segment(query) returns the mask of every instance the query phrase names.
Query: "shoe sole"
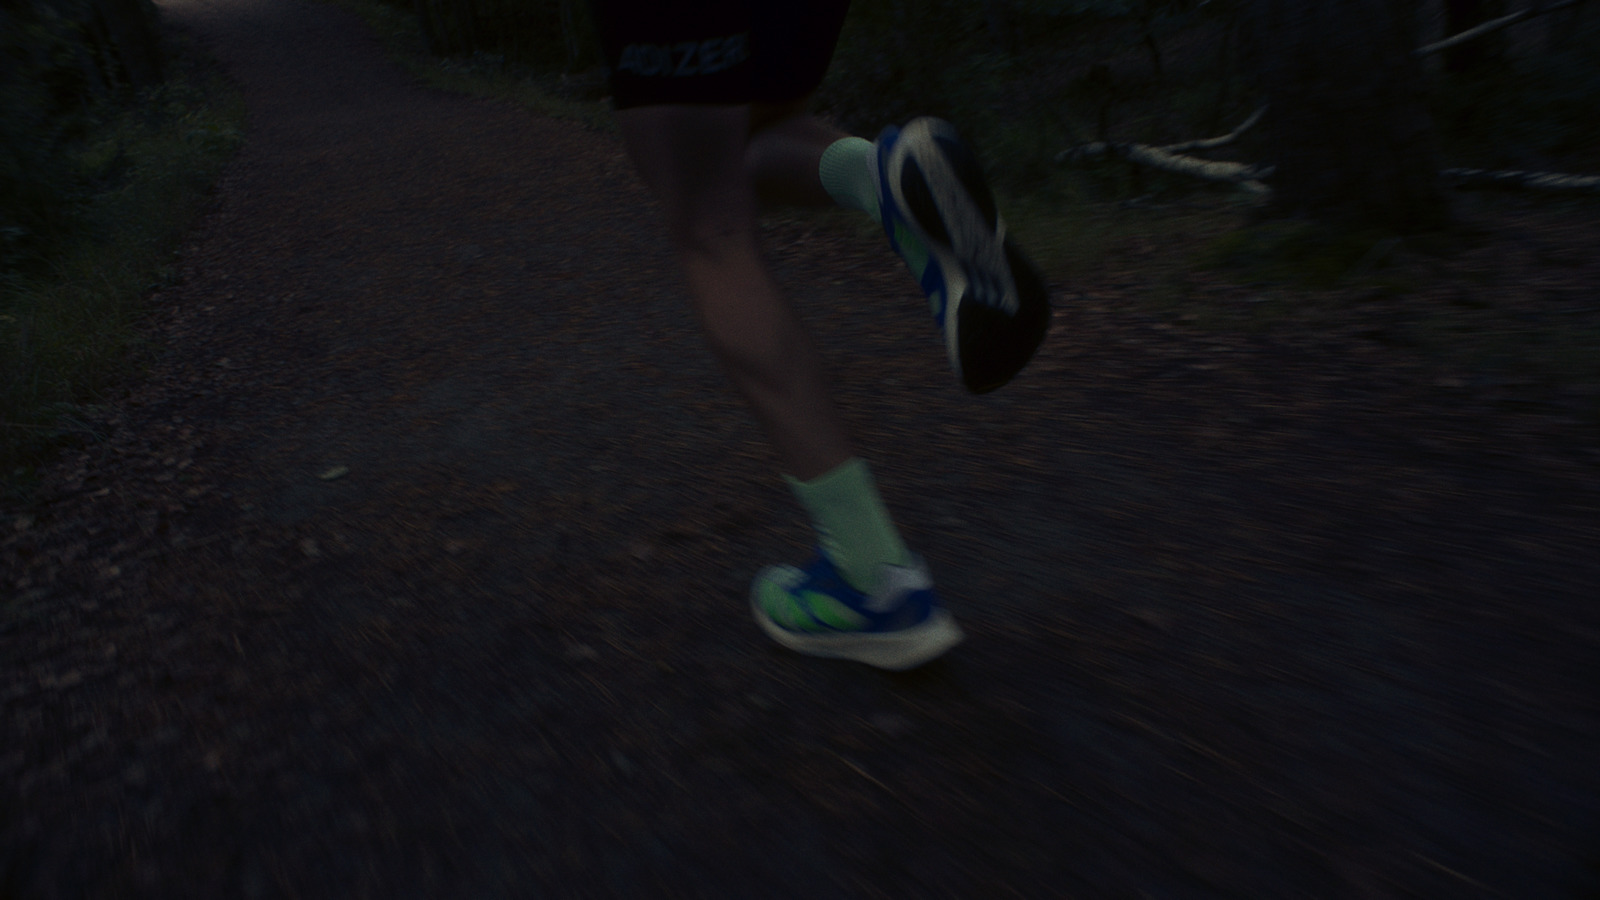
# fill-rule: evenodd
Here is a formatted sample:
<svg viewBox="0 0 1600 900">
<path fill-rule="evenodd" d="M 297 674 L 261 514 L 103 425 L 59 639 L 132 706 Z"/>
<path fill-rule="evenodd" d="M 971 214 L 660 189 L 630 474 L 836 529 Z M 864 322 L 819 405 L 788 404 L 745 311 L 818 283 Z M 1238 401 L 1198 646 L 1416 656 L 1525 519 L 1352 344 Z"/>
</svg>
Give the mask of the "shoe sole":
<svg viewBox="0 0 1600 900">
<path fill-rule="evenodd" d="M 986 393 L 1006 384 L 1027 365 L 1047 334 L 1051 320 L 1048 290 L 1039 271 L 1008 236 L 978 160 L 949 123 L 926 116 L 912 121 L 901 130 L 883 166 L 893 202 L 908 214 L 904 220 L 929 250 L 932 265 L 938 265 L 947 291 L 942 323 L 950 363 L 966 387 L 974 393 Z"/>
<path fill-rule="evenodd" d="M 751 590 L 751 608 L 761 629 L 777 643 L 808 656 L 849 660 L 892 671 L 909 670 L 933 660 L 961 642 L 964 635 L 952 616 L 944 609 L 935 609 L 927 620 L 915 626 L 890 633 L 856 633 L 831 632 L 815 635 L 792 632 L 783 628 L 771 619 L 759 605 L 756 592 Z"/>
</svg>

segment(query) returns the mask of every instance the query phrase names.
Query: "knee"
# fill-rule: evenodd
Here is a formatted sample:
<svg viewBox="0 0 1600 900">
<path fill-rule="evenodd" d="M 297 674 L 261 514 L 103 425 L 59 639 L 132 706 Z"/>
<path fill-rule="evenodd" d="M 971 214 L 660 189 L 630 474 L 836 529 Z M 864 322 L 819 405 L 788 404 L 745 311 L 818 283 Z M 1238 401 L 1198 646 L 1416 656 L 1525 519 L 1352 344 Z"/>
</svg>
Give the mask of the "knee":
<svg viewBox="0 0 1600 900">
<path fill-rule="evenodd" d="M 687 259 L 699 258 L 720 259 L 754 246 L 756 225 L 753 202 L 746 191 L 710 191 L 669 199 L 666 203 L 666 227 L 669 239 L 676 250 Z"/>
</svg>

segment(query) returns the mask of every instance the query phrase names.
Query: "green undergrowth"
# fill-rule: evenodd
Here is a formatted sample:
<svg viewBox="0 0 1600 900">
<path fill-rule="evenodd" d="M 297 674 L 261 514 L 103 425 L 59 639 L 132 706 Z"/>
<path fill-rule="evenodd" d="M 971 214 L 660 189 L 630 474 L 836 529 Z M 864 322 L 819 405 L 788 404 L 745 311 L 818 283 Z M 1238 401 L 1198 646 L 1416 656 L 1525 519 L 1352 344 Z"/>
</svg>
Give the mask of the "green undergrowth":
<svg viewBox="0 0 1600 900">
<path fill-rule="evenodd" d="M 1275 220 L 1257 223 L 1234 229 L 1212 240 L 1193 257 L 1194 264 L 1202 268 L 1233 272 L 1249 281 L 1272 281 L 1313 289 L 1333 288 L 1352 279 L 1370 275 L 1383 266 L 1403 242 L 1400 238 L 1373 231 L 1342 229 L 1312 222 Z"/>
<path fill-rule="evenodd" d="M 1539 239 L 1500 231 L 1501 217 L 1529 214 L 1578 223 L 1591 216 L 1583 204 L 1476 197 L 1450 231 L 1403 238 L 1367 231 L 1344 231 L 1308 222 L 1254 222 L 1202 242 L 1189 256 L 1189 264 L 1168 277 L 1150 294 L 1153 302 L 1169 316 L 1214 333 L 1290 332 L 1352 336 L 1431 361 L 1440 373 L 1438 385 L 1456 388 L 1536 384 L 1578 410 L 1586 428 L 1600 428 L 1600 306 L 1585 301 L 1578 269 L 1588 252 L 1571 237 L 1548 245 L 1555 262 L 1517 257 L 1520 242 Z M 1196 278 L 1223 289 L 1206 294 L 1195 289 Z M 1546 290 L 1526 290 L 1535 281 Z"/>
<path fill-rule="evenodd" d="M 166 83 L 94 112 L 84 138 L 72 147 L 74 167 L 85 175 L 73 206 L 70 226 L 54 234 L 26 265 L 9 268 L 0 279 L 0 448 L 0 490 L 10 497 L 25 496 L 36 468 L 60 448 L 84 437 L 83 410 L 140 365 L 138 328 L 150 291 L 171 278 L 172 251 L 199 213 L 219 173 L 240 143 L 245 112 L 240 95 L 198 48 L 178 36 L 167 37 L 172 54 Z"/>
</svg>

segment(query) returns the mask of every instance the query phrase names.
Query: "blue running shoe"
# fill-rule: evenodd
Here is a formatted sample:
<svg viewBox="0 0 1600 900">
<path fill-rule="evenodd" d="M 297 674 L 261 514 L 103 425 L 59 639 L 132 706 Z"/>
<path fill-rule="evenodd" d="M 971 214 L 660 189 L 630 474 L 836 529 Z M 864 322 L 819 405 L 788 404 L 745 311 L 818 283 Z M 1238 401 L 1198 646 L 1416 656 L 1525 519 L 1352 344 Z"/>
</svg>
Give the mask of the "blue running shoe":
<svg viewBox="0 0 1600 900">
<path fill-rule="evenodd" d="M 755 578 L 751 594 L 752 609 L 759 626 L 778 643 L 806 655 L 853 660 L 888 670 L 908 670 L 930 661 L 960 642 L 964 636 L 951 615 L 939 605 L 926 565 L 919 558 L 910 566 L 882 566 L 879 590 L 869 596 L 849 585 L 822 551 L 806 569 L 779 565 L 762 570 Z"/>
<path fill-rule="evenodd" d="M 973 393 L 985 393 L 1007 384 L 1029 361 L 1049 330 L 1051 314 L 1047 288 L 1038 270 L 1010 240 L 978 160 L 949 123 L 932 117 L 916 118 L 901 129 L 890 126 L 878 137 L 876 177 L 883 223 L 892 247 L 916 270 L 918 266 L 914 245 L 903 237 L 908 232 L 930 255 L 920 281 L 932 312 L 944 335 L 949 360 L 959 379 Z"/>
</svg>

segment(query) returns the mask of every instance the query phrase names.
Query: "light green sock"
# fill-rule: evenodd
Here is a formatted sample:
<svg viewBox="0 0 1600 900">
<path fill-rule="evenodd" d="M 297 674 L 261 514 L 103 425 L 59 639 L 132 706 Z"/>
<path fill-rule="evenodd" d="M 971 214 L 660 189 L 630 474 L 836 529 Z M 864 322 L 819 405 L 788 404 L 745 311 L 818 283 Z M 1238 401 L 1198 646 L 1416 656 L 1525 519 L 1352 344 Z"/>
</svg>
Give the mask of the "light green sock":
<svg viewBox="0 0 1600 900">
<path fill-rule="evenodd" d="M 877 149 L 873 142 L 859 137 L 847 137 L 836 141 L 825 149 L 819 165 L 819 176 L 826 191 L 839 205 L 863 211 L 881 224 L 882 220 L 879 198 L 872 173 L 877 164 Z M 928 251 L 914 235 L 902 226 L 897 226 L 895 240 L 902 256 L 913 275 L 920 281 L 929 259 Z"/>
<path fill-rule="evenodd" d="M 866 463 L 858 458 L 851 458 L 834 469 L 805 483 L 785 474 L 785 480 L 810 516 L 824 551 L 851 585 L 869 594 L 876 585 L 879 565 L 886 564 L 901 566 L 911 564 L 911 558 L 888 514 Z"/>
<path fill-rule="evenodd" d="M 876 164 L 876 148 L 872 142 L 860 137 L 847 137 L 836 141 L 824 150 L 819 166 L 819 174 L 823 187 L 839 206 L 861 210 L 881 223 L 879 199 L 872 175 L 872 169 Z"/>
</svg>

